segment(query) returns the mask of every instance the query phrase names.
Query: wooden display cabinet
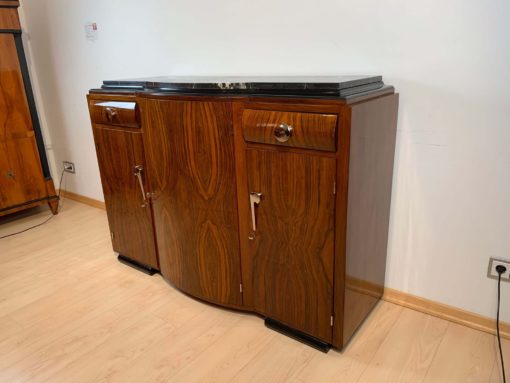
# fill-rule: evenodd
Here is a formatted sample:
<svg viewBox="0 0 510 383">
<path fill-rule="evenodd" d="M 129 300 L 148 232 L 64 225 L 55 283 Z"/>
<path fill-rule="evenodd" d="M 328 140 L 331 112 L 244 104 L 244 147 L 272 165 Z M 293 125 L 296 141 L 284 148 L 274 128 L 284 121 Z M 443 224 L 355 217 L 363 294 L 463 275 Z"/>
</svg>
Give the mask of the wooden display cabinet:
<svg viewBox="0 0 510 383">
<path fill-rule="evenodd" d="M 0 216 L 5 215 L 47 203 L 54 215 L 58 213 L 58 202 L 53 181 L 50 174 L 45 148 L 36 108 L 22 42 L 21 28 L 17 11 L 20 2 L 12 0 L 2 0 L 0 4 Z"/>
</svg>

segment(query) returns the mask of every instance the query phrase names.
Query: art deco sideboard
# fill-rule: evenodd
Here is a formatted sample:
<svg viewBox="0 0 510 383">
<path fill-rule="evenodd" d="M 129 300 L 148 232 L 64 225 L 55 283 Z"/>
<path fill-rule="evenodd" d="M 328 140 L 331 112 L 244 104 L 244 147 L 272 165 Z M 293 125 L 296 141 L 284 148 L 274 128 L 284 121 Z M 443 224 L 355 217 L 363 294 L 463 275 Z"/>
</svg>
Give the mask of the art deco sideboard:
<svg viewBox="0 0 510 383">
<path fill-rule="evenodd" d="M 150 272 L 159 271 L 173 286 L 189 295 L 225 307 L 255 312 L 266 318 L 267 325 L 326 351 L 330 345 L 342 349 L 383 294 L 398 103 L 398 95 L 377 76 L 351 77 L 272 78 L 161 78 L 121 81 L 105 81 L 101 89 L 90 90 L 88 100 L 113 245 L 120 258 Z"/>
</svg>

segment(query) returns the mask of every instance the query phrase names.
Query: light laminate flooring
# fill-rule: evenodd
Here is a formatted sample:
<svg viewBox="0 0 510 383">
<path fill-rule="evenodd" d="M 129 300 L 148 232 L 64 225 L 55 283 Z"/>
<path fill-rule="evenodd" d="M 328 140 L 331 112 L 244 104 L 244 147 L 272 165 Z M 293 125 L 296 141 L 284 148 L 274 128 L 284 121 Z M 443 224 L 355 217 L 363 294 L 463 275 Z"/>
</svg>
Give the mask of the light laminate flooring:
<svg viewBox="0 0 510 383">
<path fill-rule="evenodd" d="M 43 226 L 11 238 L 0 240 L 0 382 L 100 383 L 105 382 L 139 383 L 162 382 L 204 382 L 391 383 L 403 382 L 440 383 L 496 383 L 502 381 L 497 356 L 497 344 L 494 336 L 382 301 L 343 352 L 332 351 L 324 354 L 266 328 L 259 317 L 214 307 L 192 299 L 175 290 L 158 275 L 150 277 L 117 262 L 111 248 L 105 211 L 67 200 L 63 211 Z M 16 220 L 0 219 L 0 236 L 40 222 L 48 215 L 48 211 L 41 211 Z M 510 367 L 510 342 L 505 340 L 506 365 Z"/>
</svg>

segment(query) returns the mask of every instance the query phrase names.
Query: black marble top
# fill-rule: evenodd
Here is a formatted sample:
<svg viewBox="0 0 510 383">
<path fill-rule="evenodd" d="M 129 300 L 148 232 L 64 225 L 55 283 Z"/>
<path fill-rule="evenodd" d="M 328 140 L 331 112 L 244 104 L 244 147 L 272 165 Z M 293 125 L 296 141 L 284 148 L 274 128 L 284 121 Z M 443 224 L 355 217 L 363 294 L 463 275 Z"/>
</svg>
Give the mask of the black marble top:
<svg viewBox="0 0 510 383">
<path fill-rule="evenodd" d="M 283 95 L 345 97 L 379 89 L 384 86 L 381 76 L 312 76 L 308 77 L 300 76 L 279 77 L 275 76 L 267 77 L 205 77 L 196 76 L 192 77 L 158 77 L 110 81 L 104 81 L 101 90 L 116 90 L 177 93 L 212 94 L 238 94 L 261 95 Z"/>
</svg>

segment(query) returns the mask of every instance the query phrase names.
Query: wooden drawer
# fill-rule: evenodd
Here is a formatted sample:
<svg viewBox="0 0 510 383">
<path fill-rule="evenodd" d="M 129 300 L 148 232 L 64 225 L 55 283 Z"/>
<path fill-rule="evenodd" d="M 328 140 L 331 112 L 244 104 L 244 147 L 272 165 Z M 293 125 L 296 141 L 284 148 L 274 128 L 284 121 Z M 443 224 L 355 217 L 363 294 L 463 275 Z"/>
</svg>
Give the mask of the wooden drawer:
<svg viewBox="0 0 510 383">
<path fill-rule="evenodd" d="M 92 122 L 98 124 L 116 125 L 134 128 L 138 128 L 140 127 L 136 102 L 118 101 L 111 101 L 91 100 L 89 104 L 90 114 Z"/>
<path fill-rule="evenodd" d="M 310 113 L 258 110 L 246 109 L 243 113 L 243 136 L 246 141 L 251 142 L 270 144 L 336 152 L 336 143 L 337 115 L 329 114 Z"/>
<path fill-rule="evenodd" d="M 0 8 L 0 29 L 7 30 L 21 30 L 17 9 L 14 6 L 13 8 Z M 15 6 L 20 5 L 14 2 L 13 2 Z M 1 4 L 4 5 L 6 4 Z"/>
</svg>

